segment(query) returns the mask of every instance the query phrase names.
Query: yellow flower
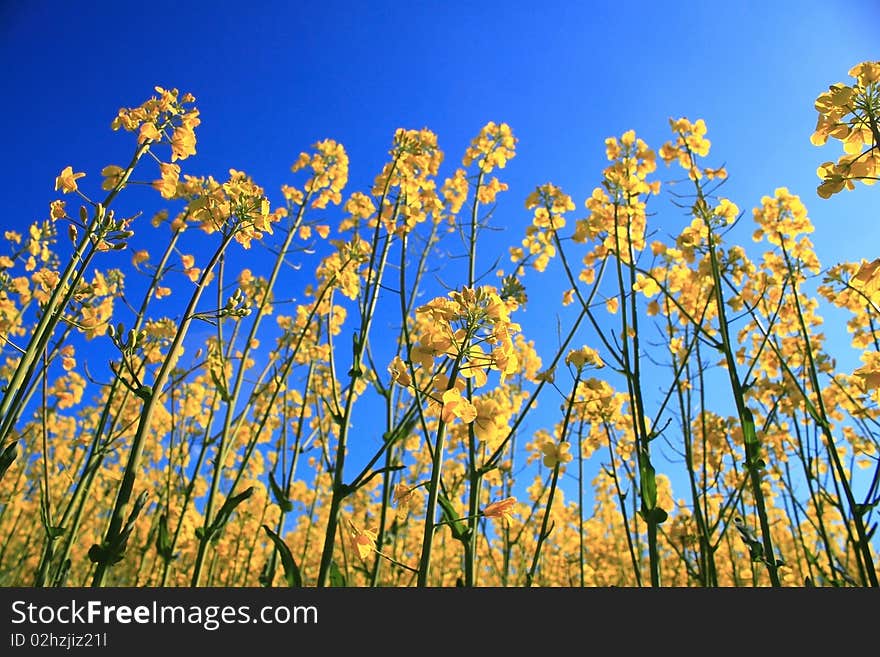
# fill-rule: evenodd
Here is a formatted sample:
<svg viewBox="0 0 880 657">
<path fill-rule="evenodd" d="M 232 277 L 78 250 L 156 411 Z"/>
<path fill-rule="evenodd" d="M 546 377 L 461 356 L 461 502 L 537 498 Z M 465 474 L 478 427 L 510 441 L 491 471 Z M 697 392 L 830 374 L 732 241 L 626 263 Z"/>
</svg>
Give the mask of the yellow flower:
<svg viewBox="0 0 880 657">
<path fill-rule="evenodd" d="M 543 461 L 544 465 L 549 468 L 553 468 L 559 465 L 563 465 L 571 461 L 573 457 L 569 452 L 570 444 L 566 442 L 557 443 L 550 441 L 544 443 L 541 449 L 544 454 Z"/>
<path fill-rule="evenodd" d="M 863 290 L 867 289 L 870 284 L 875 284 L 880 283 L 880 279 L 877 275 L 878 270 L 880 270 L 880 257 L 869 263 L 863 260 L 856 274 L 852 277 L 851 282 L 853 286 Z"/>
<path fill-rule="evenodd" d="M 411 487 L 402 482 L 395 487 L 393 495 L 393 503 L 397 509 L 396 517 L 400 521 L 405 520 L 415 500 L 414 499 L 415 486 Z"/>
<path fill-rule="evenodd" d="M 66 166 L 56 179 L 55 188 L 56 191 L 60 190 L 64 193 L 76 192 L 78 188 L 76 180 L 87 175 L 84 173 L 74 173 L 71 166 Z"/>
<path fill-rule="evenodd" d="M 197 282 L 201 273 L 201 269 L 194 266 L 195 263 L 194 256 L 189 254 L 185 254 L 181 256 L 182 263 L 184 270 L 184 274 L 193 282 Z"/>
<path fill-rule="evenodd" d="M 175 164 L 161 162 L 159 165 L 160 169 L 160 179 L 152 183 L 153 188 L 160 192 L 161 196 L 166 199 L 170 199 L 174 197 L 177 191 L 180 172 L 180 166 Z"/>
<path fill-rule="evenodd" d="M 714 210 L 716 216 L 723 217 L 726 221 L 729 224 L 733 223 L 736 219 L 739 213 L 739 208 L 732 202 L 728 199 L 724 198 L 720 200 L 718 207 Z"/>
<path fill-rule="evenodd" d="M 866 392 L 875 390 L 880 387 L 880 355 L 876 352 L 865 352 L 862 358 L 864 365 L 854 370 L 853 374 L 859 381 Z"/>
<path fill-rule="evenodd" d="M 535 376 L 535 380 L 540 382 L 553 383 L 555 379 L 555 366 L 549 368 L 545 370 L 539 371 Z"/>
<path fill-rule="evenodd" d="M 375 528 L 371 529 L 361 530 L 349 520 L 351 531 L 351 547 L 356 550 L 361 559 L 364 559 L 372 553 L 376 548 L 376 541 L 379 530 Z"/>
<path fill-rule="evenodd" d="M 442 405 L 441 417 L 447 424 L 452 422 L 456 417 L 461 418 L 463 422 L 468 423 L 472 422 L 477 416 L 477 412 L 471 402 L 461 396 L 461 391 L 457 388 L 451 388 L 443 393 L 442 397 L 443 407 Z"/>
<path fill-rule="evenodd" d="M 478 162 L 480 169 L 484 174 L 488 174 L 495 167 L 504 168 L 508 160 L 514 157 L 516 140 L 509 125 L 505 123 L 497 124 L 491 121 L 483 127 L 478 136 L 473 139 L 463 158 L 462 162 L 465 167 L 469 166 L 473 162 Z"/>
<path fill-rule="evenodd" d="M 116 165 L 108 165 L 102 169 L 101 173 L 104 178 L 102 185 L 102 189 L 106 191 L 114 189 L 121 180 L 125 170 Z"/>
<path fill-rule="evenodd" d="M 516 498 L 512 496 L 492 503 L 486 506 L 483 511 L 483 516 L 490 518 L 500 518 L 504 524 L 508 524 L 512 519 L 512 510 L 517 502 Z"/>
<path fill-rule="evenodd" d="M 852 77 L 857 78 L 859 85 L 866 86 L 871 83 L 880 81 L 880 61 L 864 61 L 851 68 L 848 73 Z"/>
<path fill-rule="evenodd" d="M 447 204 L 448 211 L 453 215 L 458 214 L 467 197 L 469 186 L 466 171 L 460 168 L 456 170 L 453 178 L 447 178 L 441 190 L 443 197 Z"/>
<path fill-rule="evenodd" d="M 633 291 L 642 292 L 646 297 L 650 298 L 658 294 L 661 290 L 656 281 L 652 278 L 647 277 L 640 273 L 637 275 L 637 279 L 633 286 Z"/>
<path fill-rule="evenodd" d="M 153 123 L 143 123 L 140 128 L 138 140 L 139 144 L 143 143 L 148 140 L 156 142 L 161 141 L 162 135 Z"/>
<path fill-rule="evenodd" d="M 398 355 L 396 356 L 388 367 L 388 370 L 391 375 L 392 380 L 402 386 L 407 387 L 411 385 L 412 381 L 407 366 Z"/>
<path fill-rule="evenodd" d="M 67 214 L 65 208 L 66 202 L 59 199 L 51 202 L 50 205 L 50 217 L 53 221 L 64 218 L 68 215 Z"/>
<path fill-rule="evenodd" d="M 184 159 L 196 153 L 196 138 L 192 127 L 186 126 L 175 128 L 171 139 L 172 155 L 172 162 Z"/>
<path fill-rule="evenodd" d="M 150 255 L 147 250 L 139 250 L 133 253 L 132 260 L 132 264 L 136 267 L 140 264 L 149 260 Z"/>
<path fill-rule="evenodd" d="M 65 345 L 60 351 L 62 358 L 62 366 L 65 371 L 69 372 L 76 367 L 76 361 L 74 357 L 74 349 L 73 345 Z"/>
<path fill-rule="evenodd" d="M 579 370 L 587 366 L 591 366 L 598 369 L 604 367 L 604 363 L 599 355 L 597 351 L 587 346 L 583 346 L 579 349 L 570 351 L 566 356 L 566 363 L 575 367 Z"/>
<path fill-rule="evenodd" d="M 878 106 L 876 92 L 876 86 L 880 72 L 880 62 L 863 62 L 849 70 L 849 74 L 857 80 L 852 86 L 838 83 L 829 86 L 829 90 L 819 95 L 814 105 L 818 113 L 816 128 L 810 138 L 811 143 L 817 146 L 825 146 L 829 137 L 842 141 L 844 153 L 836 163 L 824 162 L 817 172 L 822 181 L 817 190 L 820 197 L 827 198 L 845 189 L 853 190 L 855 181 L 860 180 L 867 185 L 876 184 L 880 162 L 875 153 L 876 118 Z"/>
</svg>

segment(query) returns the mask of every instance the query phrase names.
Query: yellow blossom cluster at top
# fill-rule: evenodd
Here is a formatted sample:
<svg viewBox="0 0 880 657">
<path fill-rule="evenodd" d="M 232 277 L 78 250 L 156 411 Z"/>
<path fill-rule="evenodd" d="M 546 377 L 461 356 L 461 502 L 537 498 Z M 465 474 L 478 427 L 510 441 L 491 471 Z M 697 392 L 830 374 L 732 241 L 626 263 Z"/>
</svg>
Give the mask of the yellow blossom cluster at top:
<svg viewBox="0 0 880 657">
<path fill-rule="evenodd" d="M 305 193 L 318 195 L 312 200 L 311 207 L 325 209 L 330 202 L 338 206 L 342 201 L 341 192 L 348 182 L 349 166 L 349 158 L 343 146 L 334 140 L 328 139 L 315 143 L 313 155 L 302 151 L 295 163 L 291 166 L 291 170 L 295 173 L 307 167 L 311 169 L 313 175 L 307 180 L 304 186 Z M 288 187 L 284 191 L 289 200 L 298 206 L 302 201 L 302 193 Z"/>
<path fill-rule="evenodd" d="M 490 120 L 472 141 L 465 153 L 462 162 L 465 167 L 470 166 L 474 161 L 478 164 L 481 172 L 486 175 L 496 168 L 504 168 L 509 160 L 515 156 L 515 150 L 516 140 L 509 125 L 505 123 L 497 124 Z"/>
<path fill-rule="evenodd" d="M 357 204 L 359 212 L 352 212 L 354 217 L 368 218 L 377 211 L 380 217 L 370 219 L 368 226 L 373 226 L 380 220 L 388 232 L 399 236 L 408 233 L 417 225 L 427 220 L 432 214 L 436 221 L 442 214 L 443 204 L 437 191 L 436 177 L 443 159 L 443 153 L 438 146 L 436 134 L 427 129 L 415 130 L 400 129 L 396 130 L 390 152 L 391 160 L 384 165 L 382 172 L 375 177 L 372 189 L 373 195 L 381 201 L 379 209 L 372 209 L 372 202 L 363 194 Z M 345 221 L 340 229 L 348 228 L 353 222 Z"/>
<path fill-rule="evenodd" d="M 154 96 L 136 108 L 121 108 L 111 125 L 113 130 L 123 129 L 130 132 L 138 131 L 138 143 L 167 141 L 172 148 L 171 162 L 184 159 L 196 153 L 195 147 L 196 139 L 194 129 L 200 124 L 199 109 L 185 107 L 195 101 L 194 97 L 188 93 L 180 97 L 177 89 L 167 90 L 158 86 L 154 88 L 159 96 Z"/>
<path fill-rule="evenodd" d="M 534 211 L 531 225 L 527 227 L 526 234 L 521 247 L 511 247 L 510 252 L 511 258 L 518 269 L 528 261 L 536 271 L 543 272 L 552 258 L 556 255 L 555 235 L 557 231 L 565 227 L 564 213 L 576 209 L 570 196 L 564 193 L 560 187 L 547 183 L 538 187 L 526 198 L 525 205 L 526 209 Z"/>
<path fill-rule="evenodd" d="M 854 190 L 854 181 L 859 180 L 868 185 L 874 184 L 880 177 L 880 89 L 880 61 L 864 61 L 850 69 L 849 74 L 856 81 L 851 84 L 836 83 L 829 86 L 829 90 L 819 95 L 815 102 L 818 115 L 816 128 L 811 137 L 811 142 L 818 147 L 826 144 L 829 137 L 839 140 L 843 146 L 844 153 L 836 162 L 828 161 L 819 166 L 817 173 L 822 182 L 818 187 L 818 195 L 825 199 L 844 189 Z"/>
</svg>

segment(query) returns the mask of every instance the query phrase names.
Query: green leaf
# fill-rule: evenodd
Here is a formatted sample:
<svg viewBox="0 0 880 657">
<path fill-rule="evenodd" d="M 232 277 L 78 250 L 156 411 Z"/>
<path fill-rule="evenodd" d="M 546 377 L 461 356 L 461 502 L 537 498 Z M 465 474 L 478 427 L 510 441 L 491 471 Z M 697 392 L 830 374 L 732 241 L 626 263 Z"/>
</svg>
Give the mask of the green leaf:
<svg viewBox="0 0 880 657">
<path fill-rule="evenodd" d="M 743 408 L 743 431 L 744 441 L 746 445 L 757 445 L 758 441 L 753 414 L 748 408 Z"/>
<path fill-rule="evenodd" d="M 290 500 L 286 496 L 284 492 L 275 479 L 274 474 L 271 470 L 269 473 L 269 480 L 272 493 L 275 500 L 283 512 L 288 513 L 293 510 L 293 506 Z"/>
<path fill-rule="evenodd" d="M 222 529 L 237 507 L 251 497 L 255 488 L 251 486 L 239 494 L 229 496 L 219 510 L 215 519 L 211 526 L 211 536 Z"/>
<path fill-rule="evenodd" d="M 281 537 L 270 529 L 267 525 L 263 524 L 262 527 L 273 542 L 280 555 L 283 569 L 285 574 L 285 578 L 289 587 L 303 587 L 301 573 L 293 557 L 289 548 Z M 332 578 L 332 567 L 335 563 L 331 567 L 331 580 Z"/>
<path fill-rule="evenodd" d="M 106 550 L 102 549 L 98 544 L 93 544 L 88 551 L 88 556 L 91 562 L 96 563 L 103 563 L 106 559 Z"/>
<path fill-rule="evenodd" d="M 168 529 L 168 521 L 167 514 L 162 514 L 160 518 L 158 533 L 156 541 L 156 546 L 158 554 L 167 562 L 173 559 L 171 542 L 171 538 Z"/>
<path fill-rule="evenodd" d="M 130 535 L 133 529 L 135 523 L 140 513 L 146 504 L 149 496 L 149 492 L 146 489 L 139 494 L 134 503 L 124 526 L 120 533 L 120 536 L 125 538 L 120 540 L 127 540 L 128 535 Z"/>
<path fill-rule="evenodd" d="M 654 524 L 659 525 L 666 521 L 668 519 L 668 515 L 665 510 L 658 506 L 653 509 L 649 512 L 650 519 Z"/>
<path fill-rule="evenodd" d="M 468 531 L 464 522 L 458 519 L 456 511 L 450 500 L 444 495 L 441 492 L 438 496 L 438 501 L 443 511 L 444 516 L 452 532 L 453 536 L 456 540 L 462 541 L 466 540 Z"/>
<path fill-rule="evenodd" d="M 331 561 L 329 573 L 329 585 L 332 587 L 346 587 L 346 579 L 339 569 L 335 561 Z"/>
<path fill-rule="evenodd" d="M 0 452 L 0 480 L 12 464 L 17 456 L 17 441 L 13 441 Z"/>
<path fill-rule="evenodd" d="M 145 402 L 149 403 L 153 395 L 153 391 L 151 386 L 141 385 L 133 393 Z"/>
<path fill-rule="evenodd" d="M 124 545 L 122 551 L 114 550 L 107 546 L 106 541 L 101 544 L 93 544 L 88 551 L 89 560 L 95 563 L 102 563 L 110 565 L 120 562 L 124 557 Z"/>
<path fill-rule="evenodd" d="M 221 399 L 225 402 L 229 402 L 230 398 L 227 387 L 225 381 L 221 381 L 218 375 L 213 368 L 209 368 L 209 372 L 212 380 L 220 395 Z"/>
<path fill-rule="evenodd" d="M 640 479 L 641 479 L 642 507 L 650 512 L 656 507 L 657 499 L 657 494 L 655 472 L 648 455 L 644 452 L 639 455 Z"/>
<path fill-rule="evenodd" d="M 743 435 L 745 446 L 747 466 L 752 469 L 760 469 L 764 467 L 764 463 L 760 458 L 760 446 L 756 431 L 754 419 L 752 413 L 748 408 L 744 408 L 742 413 Z"/>
</svg>

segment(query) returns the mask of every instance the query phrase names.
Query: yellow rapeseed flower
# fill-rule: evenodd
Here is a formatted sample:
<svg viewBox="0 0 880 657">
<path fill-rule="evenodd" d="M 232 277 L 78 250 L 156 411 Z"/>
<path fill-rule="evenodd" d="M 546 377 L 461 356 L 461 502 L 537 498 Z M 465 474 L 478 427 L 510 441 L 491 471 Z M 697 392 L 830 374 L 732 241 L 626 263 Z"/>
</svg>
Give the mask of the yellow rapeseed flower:
<svg viewBox="0 0 880 657">
<path fill-rule="evenodd" d="M 559 465 L 563 465 L 572 460 L 573 456 L 569 453 L 570 445 L 568 442 L 563 442 L 557 443 L 553 441 L 547 441 L 542 445 L 541 449 L 544 455 L 543 460 L 544 465 L 549 468 L 553 468 Z"/>
<path fill-rule="evenodd" d="M 483 510 L 483 516 L 490 518 L 496 518 L 501 519 L 504 524 L 509 524 L 512 519 L 512 511 L 517 502 L 516 498 L 512 496 L 489 504 Z"/>
<path fill-rule="evenodd" d="M 80 178 L 85 177 L 86 173 L 74 173 L 71 166 L 67 166 L 62 171 L 58 177 L 56 177 L 55 188 L 56 191 L 60 190 L 63 193 L 69 193 L 77 191 L 78 188 L 76 180 Z"/>
<path fill-rule="evenodd" d="M 368 557 L 376 548 L 376 541 L 379 530 L 375 528 L 371 529 L 360 530 L 353 522 L 349 521 L 351 533 L 351 546 L 357 552 L 361 559 Z"/>
</svg>

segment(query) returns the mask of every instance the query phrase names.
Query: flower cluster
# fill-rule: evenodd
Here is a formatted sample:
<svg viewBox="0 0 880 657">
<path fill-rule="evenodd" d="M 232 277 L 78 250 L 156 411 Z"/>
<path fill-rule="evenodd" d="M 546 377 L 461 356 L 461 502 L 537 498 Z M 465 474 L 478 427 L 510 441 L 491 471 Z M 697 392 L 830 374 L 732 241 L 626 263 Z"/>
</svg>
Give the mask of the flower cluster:
<svg viewBox="0 0 880 657">
<path fill-rule="evenodd" d="M 487 174 L 496 168 L 504 168 L 509 160 L 515 156 L 515 148 L 517 140 L 514 136 L 509 125 L 505 123 L 497 124 L 491 120 L 485 125 L 477 136 L 472 141 L 465 153 L 462 164 L 467 167 L 476 161 L 482 174 Z"/>
<path fill-rule="evenodd" d="M 817 146 L 825 145 L 829 137 L 836 139 L 842 143 L 844 152 L 836 162 L 828 161 L 818 166 L 817 175 L 822 181 L 817 190 L 819 196 L 826 199 L 844 189 L 854 190 L 854 181 L 859 180 L 868 185 L 874 184 L 880 177 L 880 99 L 880 61 L 864 61 L 850 69 L 849 74 L 856 81 L 850 84 L 837 83 L 830 85 L 829 90 L 819 95 L 814 104 L 818 114 L 816 129 L 811 136 L 811 142 Z"/>
<path fill-rule="evenodd" d="M 511 258 L 518 268 L 527 262 L 531 262 L 532 267 L 539 272 L 543 272 L 552 258 L 556 255 L 555 233 L 565 227 L 564 213 L 576 209 L 573 200 L 558 187 L 549 182 L 538 187 L 526 199 L 525 204 L 526 210 L 534 210 L 532 224 L 526 228 L 526 235 L 522 242 L 522 246 L 509 249 Z"/>
<path fill-rule="evenodd" d="M 138 131 L 138 144 L 165 142 L 171 145 L 171 162 L 184 159 L 196 153 L 195 147 L 196 141 L 194 129 L 200 124 L 199 111 L 193 107 L 186 107 L 196 101 L 190 93 L 180 96 L 177 89 L 168 90 L 157 86 L 154 90 L 160 95 L 152 97 L 136 108 L 121 108 L 111 125 L 113 130 L 123 129 L 130 132 Z"/>
</svg>

